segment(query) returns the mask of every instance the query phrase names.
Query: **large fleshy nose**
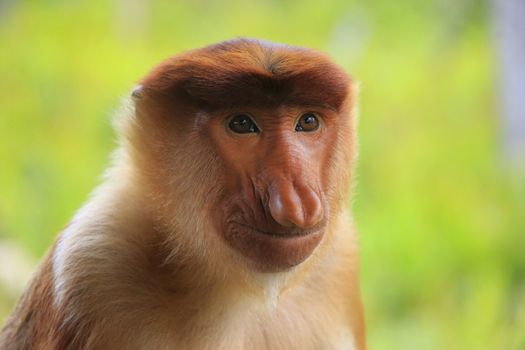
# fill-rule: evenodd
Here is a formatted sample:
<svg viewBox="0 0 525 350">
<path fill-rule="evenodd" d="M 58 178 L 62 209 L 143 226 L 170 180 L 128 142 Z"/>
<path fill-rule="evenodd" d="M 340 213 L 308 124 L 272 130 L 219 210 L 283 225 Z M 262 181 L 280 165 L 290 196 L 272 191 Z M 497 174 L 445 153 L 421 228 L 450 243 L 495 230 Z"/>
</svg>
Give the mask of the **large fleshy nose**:
<svg viewBox="0 0 525 350">
<path fill-rule="evenodd" d="M 308 186 L 303 185 L 289 181 L 279 181 L 272 184 L 269 188 L 269 200 L 268 204 L 270 213 L 274 220 L 281 225 L 289 227 L 297 226 L 302 229 L 306 229 L 311 228 L 323 220 L 323 208 L 321 200 L 318 194 Z"/>
</svg>

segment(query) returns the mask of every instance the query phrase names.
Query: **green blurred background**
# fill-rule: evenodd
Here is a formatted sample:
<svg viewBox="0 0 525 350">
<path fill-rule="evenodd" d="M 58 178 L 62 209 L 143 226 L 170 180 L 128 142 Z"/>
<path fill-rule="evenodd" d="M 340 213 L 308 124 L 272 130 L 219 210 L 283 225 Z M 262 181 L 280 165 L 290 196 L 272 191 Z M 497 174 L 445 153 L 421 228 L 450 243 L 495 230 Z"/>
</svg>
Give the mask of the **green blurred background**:
<svg viewBox="0 0 525 350">
<path fill-rule="evenodd" d="M 283 1 L 198 0 L 193 2 L 124 0 L 112 1 L 0 1 L 0 265 L 0 283 L 0 325 L 14 303 L 27 274 L 98 181 L 116 141 L 109 121 L 122 96 L 127 95 L 135 82 L 162 59 L 178 52 L 237 36 L 247 36 L 312 47 L 328 52 L 361 83 L 360 120 L 360 155 L 356 185 L 352 203 L 361 238 L 362 282 L 370 349 L 525 349 L 525 171 L 505 156 L 503 125 L 499 108 L 498 37 L 494 33 L 492 6 L 484 1 L 455 0 Z"/>
</svg>

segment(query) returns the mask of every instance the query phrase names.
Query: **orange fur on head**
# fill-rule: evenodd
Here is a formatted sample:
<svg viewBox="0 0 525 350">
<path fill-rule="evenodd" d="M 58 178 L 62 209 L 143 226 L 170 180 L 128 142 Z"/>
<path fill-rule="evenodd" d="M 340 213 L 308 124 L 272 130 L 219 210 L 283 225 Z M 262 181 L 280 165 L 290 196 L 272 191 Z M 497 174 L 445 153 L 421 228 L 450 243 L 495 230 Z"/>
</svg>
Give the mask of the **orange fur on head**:
<svg viewBox="0 0 525 350">
<path fill-rule="evenodd" d="M 0 334 L 0 348 L 13 349 L 176 349 L 365 349 L 364 328 L 358 281 L 357 242 L 347 204 L 355 152 L 355 86 L 349 77 L 326 56 L 312 50 L 248 39 L 236 39 L 177 55 L 161 63 L 140 82 L 116 123 L 122 142 L 105 180 L 60 236 Z"/>
</svg>

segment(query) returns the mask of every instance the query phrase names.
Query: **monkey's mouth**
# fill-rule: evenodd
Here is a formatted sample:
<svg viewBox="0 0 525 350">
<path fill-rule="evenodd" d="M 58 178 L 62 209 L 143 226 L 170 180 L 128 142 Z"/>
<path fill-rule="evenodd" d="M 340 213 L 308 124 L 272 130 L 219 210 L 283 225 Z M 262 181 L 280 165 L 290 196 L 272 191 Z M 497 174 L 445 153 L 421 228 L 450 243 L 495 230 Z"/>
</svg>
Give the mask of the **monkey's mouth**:
<svg viewBox="0 0 525 350">
<path fill-rule="evenodd" d="M 308 229 L 290 228 L 283 227 L 275 228 L 259 228 L 246 224 L 239 222 L 235 223 L 240 226 L 255 232 L 259 234 L 266 235 L 272 237 L 285 239 L 290 238 L 301 237 L 310 235 L 318 232 L 322 230 L 325 226 L 325 222 L 322 222 Z"/>
<path fill-rule="evenodd" d="M 264 272 L 270 272 L 283 271 L 300 264 L 308 258 L 319 244 L 324 234 L 326 224 L 323 222 L 308 229 L 290 228 L 281 226 L 277 227 L 271 227 L 259 228 L 240 222 L 230 223 L 228 229 L 224 233 L 224 237 L 231 246 L 254 263 L 257 270 Z"/>
</svg>

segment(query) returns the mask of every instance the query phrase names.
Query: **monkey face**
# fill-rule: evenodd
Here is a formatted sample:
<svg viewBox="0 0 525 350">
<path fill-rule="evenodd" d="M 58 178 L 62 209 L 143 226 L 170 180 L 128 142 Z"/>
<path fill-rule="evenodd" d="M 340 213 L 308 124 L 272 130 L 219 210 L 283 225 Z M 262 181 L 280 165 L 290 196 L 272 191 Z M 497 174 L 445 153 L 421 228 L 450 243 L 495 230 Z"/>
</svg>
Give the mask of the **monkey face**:
<svg viewBox="0 0 525 350">
<path fill-rule="evenodd" d="M 134 152 L 132 156 L 147 187 L 151 205 L 158 221 L 177 237 L 177 249 L 199 256 L 207 263 L 214 264 L 221 260 L 207 261 L 219 256 L 229 260 L 232 251 L 260 271 L 282 271 L 302 263 L 329 237 L 328 228 L 337 216 L 347 192 L 353 153 L 352 81 L 345 72 L 327 57 L 312 50 L 245 39 L 239 39 L 188 52 L 168 59 L 152 70 L 141 82 L 140 88 L 134 91 L 136 118 L 128 136 Z M 184 231 L 185 239 L 179 239 Z M 224 249 L 224 242 L 230 249 Z"/>
<path fill-rule="evenodd" d="M 261 109 L 248 108 L 224 111 L 203 117 L 203 137 L 212 143 L 211 148 L 216 150 L 224 175 L 221 182 L 223 189 L 215 211 L 214 220 L 218 231 L 226 243 L 249 260 L 258 269 L 264 271 L 275 271 L 284 270 L 299 264 L 309 257 L 322 240 L 330 213 L 326 197 L 329 163 L 331 159 L 331 151 L 337 138 L 338 116 L 329 109 L 305 107 L 281 107 Z"/>
</svg>

